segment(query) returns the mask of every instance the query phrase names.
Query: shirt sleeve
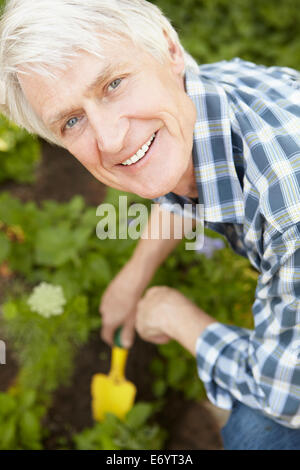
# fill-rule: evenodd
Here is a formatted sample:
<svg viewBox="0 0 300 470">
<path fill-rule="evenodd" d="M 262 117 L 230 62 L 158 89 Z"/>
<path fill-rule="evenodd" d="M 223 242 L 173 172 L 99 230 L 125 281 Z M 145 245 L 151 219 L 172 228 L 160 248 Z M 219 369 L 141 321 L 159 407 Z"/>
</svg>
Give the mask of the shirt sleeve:
<svg viewBox="0 0 300 470">
<path fill-rule="evenodd" d="M 285 426 L 292 428 L 300 428 L 300 223 L 294 225 L 281 233 L 276 233 L 268 242 L 264 239 L 265 244 L 261 261 L 261 271 L 258 281 L 253 308 L 255 330 L 249 330 L 217 322 L 209 325 L 197 340 L 196 353 L 198 373 L 205 386 L 208 398 L 218 407 L 230 409 L 234 400 L 238 400 L 250 407 L 261 410 L 265 415 Z"/>
</svg>

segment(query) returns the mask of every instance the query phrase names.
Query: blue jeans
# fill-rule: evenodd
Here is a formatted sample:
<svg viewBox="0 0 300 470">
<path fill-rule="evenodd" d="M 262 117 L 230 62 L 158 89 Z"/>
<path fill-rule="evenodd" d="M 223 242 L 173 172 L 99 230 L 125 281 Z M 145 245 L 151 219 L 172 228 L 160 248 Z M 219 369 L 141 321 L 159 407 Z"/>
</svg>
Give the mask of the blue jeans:
<svg viewBox="0 0 300 470">
<path fill-rule="evenodd" d="M 300 450 L 300 429 L 293 429 L 285 427 L 266 417 L 259 412 L 244 405 L 240 401 L 235 401 L 231 414 L 225 426 L 222 428 L 221 433 L 225 450 Z"/>
</svg>

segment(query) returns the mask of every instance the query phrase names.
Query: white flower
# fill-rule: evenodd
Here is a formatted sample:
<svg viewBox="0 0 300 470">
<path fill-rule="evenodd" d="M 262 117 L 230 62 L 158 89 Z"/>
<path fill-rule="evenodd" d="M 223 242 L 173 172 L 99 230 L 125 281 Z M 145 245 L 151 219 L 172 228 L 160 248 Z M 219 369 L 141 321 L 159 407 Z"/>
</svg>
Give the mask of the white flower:
<svg viewBox="0 0 300 470">
<path fill-rule="evenodd" d="M 34 288 L 32 293 L 28 299 L 28 305 L 30 306 L 31 310 L 47 318 L 48 318 L 54 315 L 59 315 L 63 313 L 63 307 L 66 302 L 64 295 L 63 290 L 61 286 L 56 286 L 43 282 Z"/>
</svg>

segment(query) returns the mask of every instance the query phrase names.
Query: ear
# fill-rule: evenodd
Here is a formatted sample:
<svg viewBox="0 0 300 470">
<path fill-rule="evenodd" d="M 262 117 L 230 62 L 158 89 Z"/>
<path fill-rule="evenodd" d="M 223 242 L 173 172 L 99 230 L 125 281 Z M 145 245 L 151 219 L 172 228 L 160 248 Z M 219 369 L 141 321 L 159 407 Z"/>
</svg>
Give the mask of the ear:
<svg viewBox="0 0 300 470">
<path fill-rule="evenodd" d="M 165 37 L 168 42 L 169 48 L 169 58 L 171 65 L 172 69 L 177 75 L 182 76 L 184 72 L 184 66 L 185 68 L 183 52 L 182 51 L 178 44 L 173 42 L 166 31 L 164 30 L 163 32 Z"/>
</svg>

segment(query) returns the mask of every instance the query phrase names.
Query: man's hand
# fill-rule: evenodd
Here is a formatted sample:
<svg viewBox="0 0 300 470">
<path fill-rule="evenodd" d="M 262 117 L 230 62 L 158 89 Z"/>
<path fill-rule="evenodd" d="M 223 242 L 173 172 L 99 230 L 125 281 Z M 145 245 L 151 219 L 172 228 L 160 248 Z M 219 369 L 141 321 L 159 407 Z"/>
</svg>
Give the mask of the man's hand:
<svg viewBox="0 0 300 470">
<path fill-rule="evenodd" d="M 141 237 L 134 252 L 132 257 L 109 285 L 103 294 L 99 308 L 99 310 L 102 315 L 102 327 L 101 336 L 104 341 L 111 345 L 113 344 L 113 338 L 115 330 L 122 325 L 122 330 L 121 341 L 124 347 L 130 347 L 133 343 L 135 332 L 134 328 L 137 304 L 156 271 L 161 264 L 180 242 L 180 238 L 175 238 L 175 234 L 178 230 L 178 226 L 183 229 L 179 232 L 183 235 L 184 219 L 176 214 L 170 214 L 170 238 L 160 237 L 161 233 L 161 226 L 160 221 L 162 209 L 157 203 L 152 210 L 147 225 L 144 230 L 145 238 Z"/>
<path fill-rule="evenodd" d="M 136 328 L 140 336 L 147 341 L 160 344 L 168 342 L 171 339 L 175 339 L 195 356 L 196 343 L 197 339 L 207 326 L 215 321 L 181 293 L 175 289 L 165 286 L 155 286 L 147 290 L 143 298 L 138 302 L 137 309 Z"/>
<path fill-rule="evenodd" d="M 130 347 L 133 343 L 135 332 L 134 328 L 136 315 L 137 304 L 157 269 L 180 242 L 180 237 L 175 239 L 175 235 L 179 230 L 177 229 L 181 227 L 180 233 L 183 237 L 184 219 L 176 214 L 169 214 L 170 226 L 170 238 L 165 238 L 162 233 L 163 224 L 161 224 L 161 218 L 164 210 L 157 203 L 152 210 L 147 225 L 144 230 L 143 235 L 139 241 L 135 250 L 131 258 L 112 281 L 107 288 L 102 297 L 99 309 L 103 320 L 102 325 L 101 336 L 104 341 L 112 346 L 113 342 L 114 333 L 117 328 L 122 325 L 122 330 L 121 341 L 124 347 Z M 165 338 L 157 338 L 164 341 L 168 340 Z"/>
<path fill-rule="evenodd" d="M 137 303 L 141 296 L 145 287 L 139 283 L 139 274 L 133 262 L 129 261 L 119 272 L 115 278 L 111 282 L 105 291 L 100 301 L 99 311 L 102 316 L 101 338 L 110 345 L 113 346 L 113 339 L 115 331 L 118 327 L 122 325 L 121 341 L 123 346 L 127 348 L 131 347 L 134 341 L 135 331 L 134 327 L 135 323 Z"/>
<path fill-rule="evenodd" d="M 151 342 L 161 344 L 168 342 L 174 335 L 173 326 L 175 310 L 182 295 L 177 290 L 164 286 L 156 286 L 148 289 L 142 299 L 138 303 L 137 308 L 136 329 L 141 337 L 145 340 Z"/>
</svg>

